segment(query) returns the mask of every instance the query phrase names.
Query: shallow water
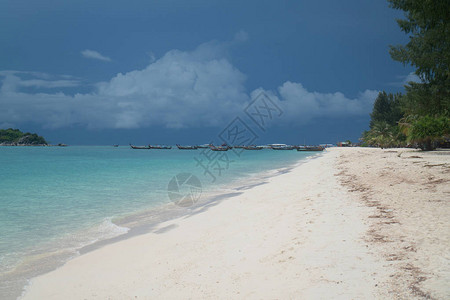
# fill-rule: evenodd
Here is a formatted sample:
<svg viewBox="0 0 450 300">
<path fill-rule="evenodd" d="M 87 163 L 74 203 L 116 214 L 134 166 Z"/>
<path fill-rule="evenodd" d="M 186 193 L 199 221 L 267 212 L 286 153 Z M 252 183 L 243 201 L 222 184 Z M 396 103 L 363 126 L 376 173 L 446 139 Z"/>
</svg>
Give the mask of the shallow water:
<svg viewBox="0 0 450 300">
<path fill-rule="evenodd" d="M 122 235 L 130 230 L 137 234 L 151 227 L 154 223 L 186 212 L 186 208 L 173 204 L 168 195 L 168 184 L 178 173 L 189 173 L 198 178 L 202 188 L 194 190 L 201 195 L 191 210 L 205 204 L 206 199 L 219 199 L 221 194 L 237 192 L 262 181 L 261 176 L 275 175 L 278 171 L 273 170 L 287 167 L 312 154 L 295 151 L 245 151 L 238 155 L 231 151 L 225 153 L 213 152 L 208 149 L 190 150 L 133 150 L 128 147 L 89 146 L 73 146 L 69 147 L 0 147 L 0 262 L 0 298 L 16 298 L 17 288 L 26 284 L 26 279 L 49 270 L 77 254 L 81 248 L 86 249 L 95 242 L 109 239 Z M 179 193 L 185 194 L 193 191 L 192 187 Z"/>
</svg>

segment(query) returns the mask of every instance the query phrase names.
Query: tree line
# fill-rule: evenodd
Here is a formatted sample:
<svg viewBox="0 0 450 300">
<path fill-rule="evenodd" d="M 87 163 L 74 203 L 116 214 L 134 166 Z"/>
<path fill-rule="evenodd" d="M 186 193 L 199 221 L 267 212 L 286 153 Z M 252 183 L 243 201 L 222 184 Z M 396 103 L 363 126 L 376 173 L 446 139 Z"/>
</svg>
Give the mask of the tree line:
<svg viewBox="0 0 450 300">
<path fill-rule="evenodd" d="M 396 94 L 380 92 L 376 100 L 371 114 L 370 129 L 362 134 L 362 143 L 368 146 L 391 147 L 413 146 L 426 150 L 433 150 L 441 143 L 448 143 L 450 139 L 450 18 L 450 0 L 435 0 L 431 1 L 417 0 L 388 0 L 391 8 L 404 10 L 406 19 L 397 20 L 398 24 L 402 31 L 409 35 L 410 39 L 406 45 L 390 46 L 390 54 L 393 59 L 416 68 L 415 74 L 420 78 L 420 82 L 409 82 L 405 87 L 406 92 L 402 94 Z"/>
</svg>

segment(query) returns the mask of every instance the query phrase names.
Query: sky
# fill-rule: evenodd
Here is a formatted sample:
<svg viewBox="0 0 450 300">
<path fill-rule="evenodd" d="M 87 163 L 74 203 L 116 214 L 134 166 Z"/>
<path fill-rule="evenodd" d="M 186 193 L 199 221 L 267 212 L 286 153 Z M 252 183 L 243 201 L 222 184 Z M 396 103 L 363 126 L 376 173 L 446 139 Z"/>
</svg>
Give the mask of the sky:
<svg viewBox="0 0 450 300">
<path fill-rule="evenodd" d="M 411 67 L 392 60 L 388 52 L 389 45 L 405 44 L 409 39 L 399 28 L 395 20 L 403 17 L 403 13 L 389 8 L 387 1 L 359 0 L 277 1 L 159 0 L 109 1 L 79 0 L 1 0 L 0 5 L 0 128 L 15 128 L 40 134 L 52 143 L 65 143 L 77 145 L 207 143 L 212 142 L 238 142 L 230 132 L 240 132 L 255 144 L 274 143 L 304 144 L 333 143 L 348 139 L 357 142 L 362 132 L 367 129 L 373 103 L 379 91 L 403 92 L 406 82 L 416 80 Z"/>
</svg>

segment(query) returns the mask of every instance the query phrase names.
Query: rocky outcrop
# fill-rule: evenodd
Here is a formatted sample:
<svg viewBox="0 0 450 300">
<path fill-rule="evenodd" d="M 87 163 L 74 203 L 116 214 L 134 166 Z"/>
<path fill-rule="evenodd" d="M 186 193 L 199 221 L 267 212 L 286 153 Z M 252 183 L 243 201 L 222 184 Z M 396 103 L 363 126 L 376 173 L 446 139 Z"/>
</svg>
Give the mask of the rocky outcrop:
<svg viewBox="0 0 450 300">
<path fill-rule="evenodd" d="M 34 133 L 24 133 L 17 129 L 8 128 L 10 129 L 2 130 L 0 128 L 0 145 L 3 146 L 48 146 L 48 144 L 44 138 Z"/>
</svg>

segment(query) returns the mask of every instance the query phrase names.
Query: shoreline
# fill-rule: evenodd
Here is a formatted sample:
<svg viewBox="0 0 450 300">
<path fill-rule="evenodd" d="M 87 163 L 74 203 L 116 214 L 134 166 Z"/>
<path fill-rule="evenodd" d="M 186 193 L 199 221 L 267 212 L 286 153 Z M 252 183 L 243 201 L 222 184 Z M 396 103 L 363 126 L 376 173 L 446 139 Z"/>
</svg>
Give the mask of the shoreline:
<svg viewBox="0 0 450 300">
<path fill-rule="evenodd" d="M 219 191 L 211 191 L 201 200 L 188 207 L 182 207 L 169 203 L 162 204 L 156 207 L 116 218 L 112 218 L 111 222 L 116 226 L 126 228 L 129 230 L 123 234 L 110 238 L 98 241 L 82 247 L 78 249 L 80 255 L 93 251 L 107 245 L 111 244 L 151 232 L 151 230 L 161 224 L 175 219 L 188 217 L 197 211 L 217 205 L 228 198 L 237 196 L 241 194 L 245 191 L 254 187 L 266 184 L 268 179 L 291 172 L 295 168 L 313 159 L 319 158 L 322 154 L 318 153 L 306 157 L 294 162 L 289 166 L 271 169 L 265 171 L 248 174 L 245 177 L 233 180 L 224 185 Z M 129 226 L 137 219 L 142 217 L 147 218 L 155 216 L 155 220 L 144 222 L 134 226 Z M 240 183 L 243 179 L 245 184 Z"/>
<path fill-rule="evenodd" d="M 191 210 L 196 210 L 218 204 L 221 201 L 231 196 L 240 194 L 242 190 L 248 189 L 255 185 L 264 184 L 266 179 L 275 176 L 277 176 L 314 157 L 316 155 L 312 155 L 300 159 L 289 165 L 247 175 L 239 179 L 235 179 L 225 184 L 221 185 L 221 188 L 215 191 L 209 191 L 203 194 L 200 200 L 190 207 L 180 207 L 171 202 L 167 203 L 158 204 L 154 207 L 119 216 L 109 217 L 105 219 L 99 224 L 94 227 L 85 228 L 73 233 L 77 236 L 86 231 L 91 231 L 107 222 L 113 227 L 121 229 L 122 233 L 116 233 L 111 237 L 101 238 L 86 242 L 77 247 L 63 248 L 49 252 L 43 252 L 34 257 L 28 257 L 24 264 L 18 265 L 3 275 L 5 281 L 13 280 L 12 282 L 20 280 L 24 275 L 27 281 L 14 287 L 14 292 L 8 291 L 6 297 L 13 299 L 23 294 L 29 284 L 30 277 L 26 275 L 30 270 L 33 278 L 46 274 L 59 268 L 69 261 L 80 256 L 110 244 L 125 240 L 140 235 L 150 232 L 155 227 L 159 224 L 173 219 L 187 216 L 191 214 Z M 29 259 L 37 260 L 30 262 Z"/>
<path fill-rule="evenodd" d="M 413 196 L 420 195 L 421 189 L 415 189 L 404 199 L 402 191 L 417 187 L 415 183 L 393 177 L 401 167 L 408 176 L 420 176 L 421 169 L 415 169 L 415 152 L 408 149 L 390 150 L 355 148 L 351 149 L 331 149 L 317 159 L 308 160 L 287 172 L 268 178 L 266 184 L 252 186 L 226 200 L 196 210 L 190 215 L 162 222 L 151 232 L 134 236 L 85 253 L 71 260 L 58 269 L 32 279 L 22 299 L 137 298 L 179 298 L 188 296 L 198 298 L 332 298 L 339 296 L 346 298 L 395 299 L 446 298 L 450 293 L 445 284 L 449 279 L 445 248 L 450 245 L 447 227 L 450 214 L 447 201 L 440 199 L 440 219 L 417 219 L 416 215 L 436 207 L 424 204 L 417 213 L 418 201 L 408 201 Z M 431 182 L 435 198 L 446 194 L 445 184 L 449 179 L 448 172 L 440 172 L 450 167 L 447 155 L 442 163 L 431 163 L 425 159 L 427 172 L 434 172 Z M 433 248 L 413 240 L 425 238 L 431 234 Z M 397 250 L 407 251 L 408 255 L 400 256 Z M 394 191 L 397 199 L 391 202 Z M 430 256 L 435 262 L 429 263 Z"/>
</svg>

